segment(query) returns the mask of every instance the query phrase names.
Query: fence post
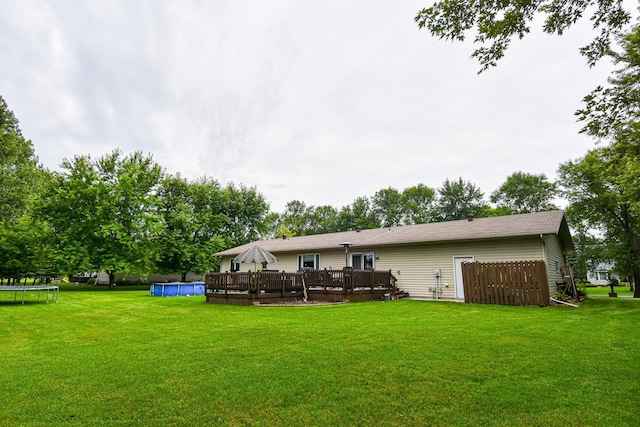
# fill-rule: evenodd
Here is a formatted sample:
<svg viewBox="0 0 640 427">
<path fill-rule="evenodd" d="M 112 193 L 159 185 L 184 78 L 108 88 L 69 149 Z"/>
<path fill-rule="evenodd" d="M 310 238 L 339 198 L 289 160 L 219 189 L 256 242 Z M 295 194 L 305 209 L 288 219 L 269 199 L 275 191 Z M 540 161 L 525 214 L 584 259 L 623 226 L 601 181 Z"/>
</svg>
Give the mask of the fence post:
<svg viewBox="0 0 640 427">
<path fill-rule="evenodd" d="M 375 274 L 375 270 L 372 269 L 371 272 L 371 294 L 375 293 L 374 292 Z"/>
<path fill-rule="evenodd" d="M 343 294 L 346 295 L 347 293 L 348 282 L 347 269 L 345 266 L 342 270 L 343 276 Z"/>
</svg>

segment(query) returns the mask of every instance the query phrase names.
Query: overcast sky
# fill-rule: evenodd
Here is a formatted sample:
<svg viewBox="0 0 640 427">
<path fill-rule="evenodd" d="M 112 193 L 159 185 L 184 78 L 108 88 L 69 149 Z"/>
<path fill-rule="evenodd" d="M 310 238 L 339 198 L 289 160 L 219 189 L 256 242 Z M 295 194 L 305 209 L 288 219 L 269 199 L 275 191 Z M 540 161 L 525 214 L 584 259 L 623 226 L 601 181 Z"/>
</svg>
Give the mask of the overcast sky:
<svg viewBox="0 0 640 427">
<path fill-rule="evenodd" d="M 488 197 L 512 172 L 544 173 L 553 180 L 559 163 L 584 155 L 595 141 L 577 134 L 580 127 L 573 114 L 586 94 L 605 81 L 612 67 L 604 62 L 590 70 L 577 50 L 593 35 L 586 23 L 560 37 L 544 35 L 536 28 L 528 38 L 514 43 L 498 67 L 477 76 L 478 62 L 469 58 L 474 45 L 441 41 L 418 29 L 412 18 L 432 0 L 363 0 L 341 1 L 259 0 L 204 1 L 170 0 L 56 1 L 4 0 L 0 2 L 0 93 L 19 120 L 24 136 L 32 141 L 42 164 L 56 170 L 64 158 L 87 154 L 97 157 L 119 147 L 127 153 L 138 150 L 150 155 L 169 172 L 193 179 L 205 175 L 221 181 L 256 186 L 277 212 L 294 198 L 310 205 L 332 205 L 338 208 L 389 186 L 400 190 L 420 183 L 436 188 L 446 179 L 462 178 L 477 184 Z"/>
</svg>

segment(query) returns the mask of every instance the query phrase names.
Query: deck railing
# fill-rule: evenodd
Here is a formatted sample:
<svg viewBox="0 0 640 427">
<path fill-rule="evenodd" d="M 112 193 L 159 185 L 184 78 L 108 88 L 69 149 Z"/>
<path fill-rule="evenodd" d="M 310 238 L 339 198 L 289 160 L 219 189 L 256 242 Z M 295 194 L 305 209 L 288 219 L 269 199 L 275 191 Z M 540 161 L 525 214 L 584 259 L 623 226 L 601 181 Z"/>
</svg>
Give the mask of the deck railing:
<svg viewBox="0 0 640 427">
<path fill-rule="evenodd" d="M 367 290 L 394 290 L 396 280 L 389 270 L 357 270 L 347 268 L 340 270 L 307 270 L 303 272 L 277 272 L 269 271 L 209 273 L 204 277 L 207 292 L 219 293 L 225 292 L 257 294 L 275 292 L 287 293 L 304 291 L 305 287 L 309 290 L 340 291 L 346 293 Z"/>
</svg>

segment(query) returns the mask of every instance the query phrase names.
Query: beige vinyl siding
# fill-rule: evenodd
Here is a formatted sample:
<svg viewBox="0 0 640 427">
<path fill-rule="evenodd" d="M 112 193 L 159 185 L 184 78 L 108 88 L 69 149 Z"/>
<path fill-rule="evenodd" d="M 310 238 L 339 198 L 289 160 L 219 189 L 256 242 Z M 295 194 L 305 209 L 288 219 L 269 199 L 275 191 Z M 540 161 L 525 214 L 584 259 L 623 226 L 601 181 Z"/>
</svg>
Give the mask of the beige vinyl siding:
<svg viewBox="0 0 640 427">
<path fill-rule="evenodd" d="M 566 261 L 561 243 L 559 237 L 556 235 L 547 235 L 543 236 L 545 256 L 546 257 L 547 273 L 551 292 L 557 290 L 556 282 L 561 282 L 564 280 L 561 269 L 563 269 L 566 263 Z"/>
<path fill-rule="evenodd" d="M 343 248 L 339 248 L 334 251 L 324 251 L 320 252 L 320 269 L 334 269 L 338 270 L 345 267 L 345 254 Z"/>
<path fill-rule="evenodd" d="M 291 272 L 297 271 L 297 255 L 293 255 L 285 256 L 281 254 L 274 254 L 278 259 L 277 263 L 268 264 L 267 268 L 271 270 L 275 270 Z M 240 263 L 240 271 L 244 272 L 251 271 L 262 270 L 262 264 L 244 263 Z M 220 270 L 222 272 L 226 272 L 230 271 L 230 263 L 234 256 L 224 256 L 222 258 Z M 322 255 L 320 258 L 320 262 L 322 262 Z M 304 252 L 308 254 L 313 252 Z"/>
<path fill-rule="evenodd" d="M 379 248 L 376 252 L 376 269 L 391 270 L 398 280 L 398 287 L 402 290 L 409 292 L 410 296 L 420 298 L 435 298 L 436 279 L 433 273 L 435 269 L 441 269 L 441 298 L 448 299 L 455 299 L 454 257 L 465 256 L 473 256 L 475 261 L 486 262 L 541 260 L 543 256 L 541 241 L 537 238 L 532 238 L 506 239 L 492 241 L 456 242 L 447 244 L 417 245 L 398 247 Z"/>
<path fill-rule="evenodd" d="M 290 272 L 294 272 L 298 270 L 298 256 L 306 254 L 319 254 L 319 268 L 323 269 L 325 268 L 342 269 L 345 265 L 345 256 L 344 249 L 339 248 L 334 251 L 307 251 L 299 253 L 273 253 L 279 260 L 275 263 L 269 264 L 267 268 L 271 270 L 276 270 Z M 229 271 L 231 259 L 235 256 L 222 256 L 220 272 Z M 254 271 L 263 269 L 260 264 L 254 266 L 254 263 L 240 264 L 240 271 Z"/>
<path fill-rule="evenodd" d="M 407 292 L 413 297 L 432 298 L 434 294 L 427 288 L 436 286 L 436 280 L 433 273 L 436 268 L 441 268 L 441 283 L 450 285 L 442 289 L 442 298 L 455 298 L 455 289 L 453 279 L 453 260 L 450 250 L 444 245 L 417 245 L 403 247 L 382 249 L 378 251 L 377 269 L 391 270 L 397 279 L 397 284 L 400 289 Z"/>
</svg>

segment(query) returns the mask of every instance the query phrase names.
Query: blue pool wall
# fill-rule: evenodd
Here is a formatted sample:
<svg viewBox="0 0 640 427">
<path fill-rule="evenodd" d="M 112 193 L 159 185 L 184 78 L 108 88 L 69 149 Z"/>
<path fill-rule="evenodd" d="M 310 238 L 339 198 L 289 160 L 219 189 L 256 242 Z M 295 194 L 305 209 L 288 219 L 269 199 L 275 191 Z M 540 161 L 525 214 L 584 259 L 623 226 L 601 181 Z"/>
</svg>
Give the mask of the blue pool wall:
<svg viewBox="0 0 640 427">
<path fill-rule="evenodd" d="M 182 296 L 205 295 L 205 287 L 204 282 L 192 282 L 188 283 L 178 282 L 172 283 L 155 283 L 150 286 L 150 296 Z"/>
</svg>

